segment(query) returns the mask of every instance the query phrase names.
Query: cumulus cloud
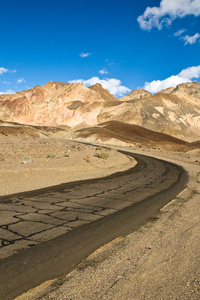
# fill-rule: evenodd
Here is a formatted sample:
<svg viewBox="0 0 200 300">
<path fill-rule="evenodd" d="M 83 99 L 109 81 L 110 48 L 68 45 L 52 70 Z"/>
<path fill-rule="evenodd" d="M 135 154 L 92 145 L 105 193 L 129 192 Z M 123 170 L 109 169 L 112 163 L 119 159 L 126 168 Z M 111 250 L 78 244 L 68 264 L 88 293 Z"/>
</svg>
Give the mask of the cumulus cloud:
<svg viewBox="0 0 200 300">
<path fill-rule="evenodd" d="M 74 83 L 82 83 L 86 86 L 90 86 L 95 84 L 98 83 L 100 84 L 112 94 L 120 97 L 127 93 L 131 91 L 129 88 L 122 85 L 120 80 L 119 79 L 111 78 L 110 79 L 108 78 L 102 80 L 97 77 L 93 77 L 87 80 L 79 79 L 71 81 L 69 82 Z"/>
<path fill-rule="evenodd" d="M 27 81 L 23 78 L 21 78 L 17 80 L 17 84 L 24 83 Z"/>
<path fill-rule="evenodd" d="M 187 30 L 185 29 L 181 29 L 179 30 L 173 34 L 175 35 L 173 36 L 180 36 Z"/>
<path fill-rule="evenodd" d="M 160 81 L 162 80 L 155 80 L 151 82 L 146 82 L 144 88 L 146 90 L 153 94 L 158 92 L 164 89 L 171 87 L 175 87 L 179 84 L 188 82 L 192 81 L 190 79 L 181 77 L 178 75 L 174 75 L 170 77 L 167 78 L 167 79 Z"/>
<path fill-rule="evenodd" d="M 171 25 L 172 22 L 177 18 L 182 18 L 188 15 L 199 16 L 200 16 L 200 1 L 198 0 L 161 0 L 160 5 L 161 6 L 155 7 L 147 7 L 143 15 L 139 16 L 137 20 L 142 30 L 150 30 L 154 27 L 158 28 L 160 30 L 163 26 L 168 25 L 166 26 Z"/>
<path fill-rule="evenodd" d="M 197 33 L 193 36 L 191 36 L 187 35 L 181 38 L 182 39 L 185 41 L 185 45 L 190 44 L 195 44 L 200 37 L 200 34 L 198 33 Z"/>
<path fill-rule="evenodd" d="M 183 70 L 179 73 L 179 76 L 184 77 L 186 77 L 190 79 L 197 78 L 195 79 L 200 78 L 200 65 L 198 66 L 189 67 Z"/>
<path fill-rule="evenodd" d="M 0 67 L 0 75 L 1 75 L 8 72 L 9 70 L 3 67 Z"/>
<path fill-rule="evenodd" d="M 0 95 L 7 94 L 12 94 L 16 92 L 10 89 L 7 90 L 5 91 L 7 92 L 0 92 Z"/>
<path fill-rule="evenodd" d="M 8 84 L 8 85 L 12 83 L 5 81 L 3 81 L 3 84 Z"/>
<path fill-rule="evenodd" d="M 200 78 L 200 65 L 198 66 L 189 67 L 183 70 L 177 75 L 173 75 L 163 80 L 155 80 L 151 82 L 146 82 L 144 86 L 144 89 L 154 94 L 164 89 L 171 87 L 175 87 L 179 84 L 183 83 L 190 82 L 195 78 L 195 79 Z"/>
<path fill-rule="evenodd" d="M 82 52 L 78 55 L 83 58 L 90 56 L 92 53 L 88 53 L 90 52 L 86 53 Z"/>
<path fill-rule="evenodd" d="M 105 68 L 99 71 L 99 72 L 101 75 L 106 74 L 108 74 L 108 72 Z"/>
</svg>

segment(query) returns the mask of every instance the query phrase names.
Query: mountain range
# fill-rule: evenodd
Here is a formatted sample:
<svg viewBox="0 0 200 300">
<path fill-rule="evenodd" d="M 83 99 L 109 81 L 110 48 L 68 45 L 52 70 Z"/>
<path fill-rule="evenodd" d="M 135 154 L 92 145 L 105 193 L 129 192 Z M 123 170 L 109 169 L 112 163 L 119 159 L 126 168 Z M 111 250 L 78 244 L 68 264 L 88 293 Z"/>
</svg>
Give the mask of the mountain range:
<svg viewBox="0 0 200 300">
<path fill-rule="evenodd" d="M 181 84 L 174 88 L 170 88 L 162 91 L 154 95 L 142 89 L 137 89 L 118 100 L 99 84 L 94 85 L 86 88 L 82 83 L 63 83 L 50 81 L 42 86 L 36 86 L 30 89 L 12 94 L 5 94 L 0 96 L 0 120 L 3 122 L 16 122 L 22 124 L 38 126 L 51 126 L 69 129 L 74 132 L 85 129 L 97 127 L 101 128 L 110 122 L 116 126 L 116 122 L 125 128 L 123 124 L 136 125 L 149 130 L 169 135 L 189 142 L 193 142 L 200 139 L 200 83 L 194 82 Z"/>
</svg>

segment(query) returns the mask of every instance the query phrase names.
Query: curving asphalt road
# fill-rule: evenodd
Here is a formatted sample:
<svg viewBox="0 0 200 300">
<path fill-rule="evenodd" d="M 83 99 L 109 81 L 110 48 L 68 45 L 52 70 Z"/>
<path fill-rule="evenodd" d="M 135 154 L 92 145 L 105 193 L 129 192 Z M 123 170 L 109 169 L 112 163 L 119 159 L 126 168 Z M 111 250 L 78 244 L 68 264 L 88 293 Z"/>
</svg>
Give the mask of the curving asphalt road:
<svg viewBox="0 0 200 300">
<path fill-rule="evenodd" d="M 30 192 L 0 197 L 0 278 L 0 299 L 11 299 L 36 286 L 47 280 L 69 273 L 85 257 L 104 244 L 119 236 L 125 235 L 137 229 L 156 216 L 161 208 L 170 201 L 182 190 L 186 187 L 188 176 L 182 167 L 173 164 L 162 160 L 127 152 L 122 152 L 133 157 L 138 161 L 137 166 L 125 172 L 117 173 L 104 178 L 75 182 Z"/>
</svg>

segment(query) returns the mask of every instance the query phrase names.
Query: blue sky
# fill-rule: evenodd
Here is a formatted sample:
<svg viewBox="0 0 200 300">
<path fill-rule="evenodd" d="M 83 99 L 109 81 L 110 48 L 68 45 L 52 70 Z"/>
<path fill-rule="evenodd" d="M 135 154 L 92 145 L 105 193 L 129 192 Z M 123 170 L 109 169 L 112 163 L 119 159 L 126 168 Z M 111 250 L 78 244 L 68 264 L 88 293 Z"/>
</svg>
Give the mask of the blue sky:
<svg viewBox="0 0 200 300">
<path fill-rule="evenodd" d="M 10 0 L 1 2 L 0 34 L 1 38 L 0 57 L 0 93 L 8 93 L 26 89 L 34 86 L 45 84 L 48 80 L 65 82 L 72 81 L 84 82 L 85 86 L 99 82 L 112 93 L 119 97 L 138 87 L 143 87 L 154 93 L 169 86 L 174 86 L 182 82 L 193 81 L 200 81 L 200 0 L 142 0 L 138 1 L 130 0 L 103 0 L 99 1 L 83 0 L 76 1 L 60 0 L 55 1 L 49 0 L 35 0 L 23 1 Z"/>
</svg>

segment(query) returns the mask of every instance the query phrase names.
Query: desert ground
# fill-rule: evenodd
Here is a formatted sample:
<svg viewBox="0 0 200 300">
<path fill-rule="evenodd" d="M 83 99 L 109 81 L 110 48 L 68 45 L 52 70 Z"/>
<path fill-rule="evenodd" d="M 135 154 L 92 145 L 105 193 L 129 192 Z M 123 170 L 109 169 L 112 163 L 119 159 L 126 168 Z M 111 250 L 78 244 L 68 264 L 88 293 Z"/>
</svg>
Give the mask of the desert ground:
<svg viewBox="0 0 200 300">
<path fill-rule="evenodd" d="M 105 149 L 82 144 L 63 139 L 33 138 L 28 137 L 0 136 L 0 179 L 1 183 L 0 192 L 0 196 L 5 195 L 43 188 L 67 182 L 98 177 L 102 177 L 121 170 L 126 170 L 135 164 L 134 160 L 130 161 L 129 157 L 121 154 L 114 150 Z"/>
<path fill-rule="evenodd" d="M 50 299 L 137 299 L 200 299 L 200 284 L 199 280 L 200 260 L 199 250 L 200 242 L 199 218 L 200 186 L 200 155 L 199 150 L 191 151 L 187 153 L 163 151 L 150 149 L 138 149 L 128 146 L 127 150 L 163 159 L 183 166 L 189 175 L 189 182 L 187 188 L 161 210 L 158 216 L 141 228 L 127 236 L 122 236 L 98 249 L 81 263 L 76 269 L 66 276 L 46 283 L 16 298 L 17 300 Z M 62 181 L 87 178 L 97 175 L 96 163 L 99 169 L 98 177 L 114 171 L 115 162 L 118 161 L 117 169 L 123 170 L 129 163 L 128 158 L 109 150 L 109 159 L 105 161 L 93 157 L 95 149 L 90 146 L 80 145 L 80 150 L 71 151 L 70 176 L 60 177 Z M 33 158 L 33 162 L 22 163 L 20 158 L 16 163 L 16 169 L 21 177 L 26 169 L 34 166 L 34 160 L 36 160 L 36 168 L 50 168 L 45 175 L 54 173 L 58 165 L 66 170 L 68 165 L 62 166 L 65 161 L 69 162 L 69 158 L 52 159 L 44 157 L 51 152 L 59 156 L 66 150 L 66 142 L 51 141 L 46 144 L 42 139 L 38 145 L 40 156 L 35 158 L 29 143 L 19 143 L 18 149 L 24 144 L 27 148 L 17 154 L 25 153 Z M 16 181 L 12 192 L 18 192 L 17 183 L 22 186 L 21 191 L 31 187 L 21 183 L 25 182 L 12 174 Z M 44 176 L 42 172 L 36 171 L 37 176 L 31 177 L 36 179 L 33 188 L 37 187 L 40 175 Z M 93 162 L 89 163 L 83 159 L 87 154 Z M 81 164 L 83 171 L 87 168 L 88 172 L 78 172 Z M 58 181 L 49 181 L 44 184 L 56 184 Z M 5 180 L 4 192 L 8 186 Z M 77 173 L 71 177 L 72 170 Z M 76 145 L 71 141 L 70 147 Z M 59 151 L 55 151 L 59 143 Z M 8 143 L 14 143 L 12 139 Z M 4 160 L 4 167 L 7 159 Z M 115 158 L 117 154 L 119 159 Z"/>
</svg>

